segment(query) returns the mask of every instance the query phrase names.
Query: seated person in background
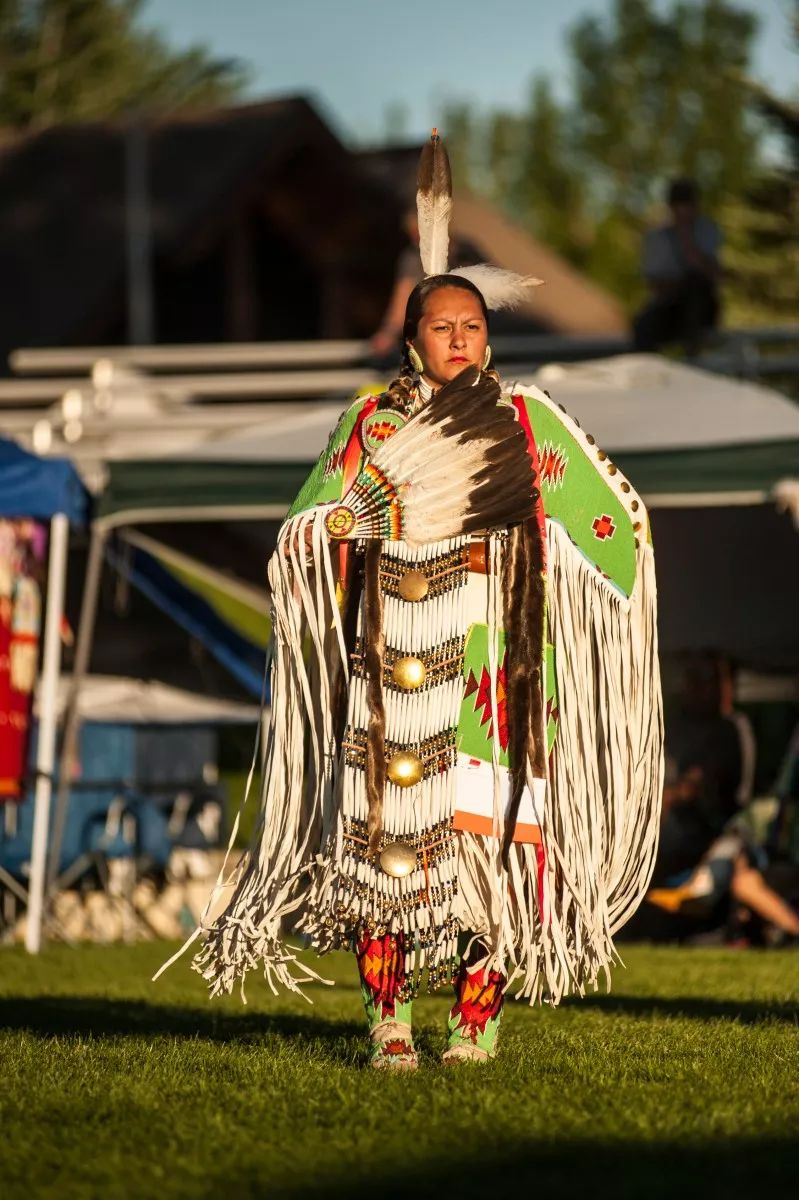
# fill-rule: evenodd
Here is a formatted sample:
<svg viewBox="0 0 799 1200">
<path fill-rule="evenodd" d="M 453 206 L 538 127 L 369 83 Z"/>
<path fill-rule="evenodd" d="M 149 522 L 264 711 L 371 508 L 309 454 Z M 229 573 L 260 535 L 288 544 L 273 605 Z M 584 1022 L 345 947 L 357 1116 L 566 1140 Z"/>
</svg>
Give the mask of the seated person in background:
<svg viewBox="0 0 799 1200">
<path fill-rule="evenodd" d="M 755 853 L 737 824 L 741 805 L 751 799 L 751 730 L 740 736 L 747 719 L 732 710 L 730 665 L 714 654 L 696 656 L 686 668 L 678 711 L 666 722 L 666 771 L 660 844 L 651 888 L 627 935 L 661 940 L 682 940 L 726 925 L 734 902 L 775 928 L 789 939 L 799 937 L 799 914 L 766 883 Z"/>
<path fill-rule="evenodd" d="M 409 243 L 401 252 L 397 261 L 393 288 L 381 324 L 370 340 L 370 348 L 373 355 L 379 361 L 387 360 L 395 355 L 401 339 L 407 301 L 413 289 L 422 279 L 419 252 L 419 233 L 417 213 L 415 207 L 406 211 L 403 217 L 403 228 Z"/>
<path fill-rule="evenodd" d="M 653 297 L 635 317 L 633 324 L 635 350 L 653 351 L 668 343 L 681 343 L 689 355 L 697 352 L 706 333 L 716 327 L 719 314 L 718 285 L 721 273 L 718 256 L 722 238 L 717 224 L 700 211 L 698 184 L 689 179 L 677 179 L 669 185 L 667 197 L 672 221 L 645 234 L 641 268 Z"/>
</svg>

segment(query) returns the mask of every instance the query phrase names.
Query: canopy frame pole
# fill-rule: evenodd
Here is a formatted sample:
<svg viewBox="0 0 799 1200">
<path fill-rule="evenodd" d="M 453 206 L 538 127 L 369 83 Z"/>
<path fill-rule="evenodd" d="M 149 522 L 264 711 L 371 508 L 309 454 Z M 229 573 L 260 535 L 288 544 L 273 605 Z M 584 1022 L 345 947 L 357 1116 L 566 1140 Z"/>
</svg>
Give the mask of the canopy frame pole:
<svg viewBox="0 0 799 1200">
<path fill-rule="evenodd" d="M 43 657 L 39 694 L 39 713 L 34 816 L 28 913 L 25 941 L 27 952 L 37 954 L 41 948 L 44 905 L 47 850 L 55 752 L 57 717 L 57 698 L 61 659 L 61 623 L 64 607 L 69 527 L 68 517 L 63 513 L 56 513 L 51 520 L 46 613 L 45 618 Z"/>
<path fill-rule="evenodd" d="M 46 894 L 49 896 L 57 881 L 69 799 L 71 768 L 74 761 L 78 730 L 78 702 L 80 689 L 88 668 L 91 653 L 105 548 L 109 532 L 96 521 L 92 526 L 91 542 L 84 585 L 72 676 L 63 716 L 63 735 L 53 827 L 51 835 Z"/>
</svg>

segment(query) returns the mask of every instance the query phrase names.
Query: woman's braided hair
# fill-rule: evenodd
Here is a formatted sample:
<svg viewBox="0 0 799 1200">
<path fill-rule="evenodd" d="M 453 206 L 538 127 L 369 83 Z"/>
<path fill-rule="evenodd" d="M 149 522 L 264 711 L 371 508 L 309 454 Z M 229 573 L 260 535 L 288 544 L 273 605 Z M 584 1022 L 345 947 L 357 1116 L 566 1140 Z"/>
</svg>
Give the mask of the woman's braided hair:
<svg viewBox="0 0 799 1200">
<path fill-rule="evenodd" d="M 443 274 L 425 278 L 415 286 L 408 299 L 402 333 L 402 356 L 399 374 L 389 385 L 381 401 L 381 408 L 388 408 L 408 416 L 415 398 L 416 374 L 409 360 L 408 345 L 416 335 L 425 304 L 430 295 L 441 288 L 452 287 L 467 291 L 478 299 L 488 328 L 489 316 L 485 301 L 479 289 L 466 278 L 456 275 Z M 490 366 L 485 372 L 498 381 L 498 374 Z"/>
</svg>

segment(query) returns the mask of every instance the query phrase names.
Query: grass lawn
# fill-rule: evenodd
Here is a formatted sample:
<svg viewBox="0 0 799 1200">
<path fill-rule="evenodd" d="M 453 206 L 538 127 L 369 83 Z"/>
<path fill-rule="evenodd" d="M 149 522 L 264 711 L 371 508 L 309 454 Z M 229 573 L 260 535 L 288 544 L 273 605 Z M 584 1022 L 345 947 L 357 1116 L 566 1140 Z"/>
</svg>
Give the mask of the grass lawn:
<svg viewBox="0 0 799 1200">
<path fill-rule="evenodd" d="M 498 1196 L 686 1200 L 690 1197 L 799 1197 L 799 954 L 626 947 L 627 971 L 617 970 L 613 991 L 546 1012 L 511 1003 L 506 1013 L 500 1058 L 486 1067 L 442 1069 L 438 1063 L 448 996 L 416 1002 L 423 1064 L 416 1076 L 384 1076 L 364 1070 L 361 1012 L 354 967 L 344 954 L 324 961 L 338 987 L 313 989 L 314 1007 L 297 998 L 271 997 L 257 980 L 248 987 L 248 1000 L 207 1001 L 201 980 L 182 961 L 153 986 L 148 979 L 172 947 L 147 943 L 131 947 L 51 947 L 35 960 L 17 948 L 0 950 L 0 1198 L 134 1198 L 328 1196 Z"/>
</svg>

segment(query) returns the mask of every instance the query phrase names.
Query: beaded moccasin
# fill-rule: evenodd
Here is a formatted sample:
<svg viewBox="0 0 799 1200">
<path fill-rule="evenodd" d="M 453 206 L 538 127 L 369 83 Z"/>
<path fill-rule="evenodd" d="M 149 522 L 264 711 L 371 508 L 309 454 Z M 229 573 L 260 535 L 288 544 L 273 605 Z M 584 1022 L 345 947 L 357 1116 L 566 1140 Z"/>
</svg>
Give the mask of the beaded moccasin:
<svg viewBox="0 0 799 1200">
<path fill-rule="evenodd" d="M 391 1019 L 386 1019 L 373 1027 L 370 1031 L 371 1052 L 370 1057 L 370 1066 L 375 1069 L 384 1070 L 413 1071 L 418 1068 L 418 1058 L 413 1044 L 411 1026 Z"/>
</svg>

